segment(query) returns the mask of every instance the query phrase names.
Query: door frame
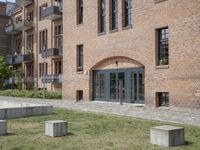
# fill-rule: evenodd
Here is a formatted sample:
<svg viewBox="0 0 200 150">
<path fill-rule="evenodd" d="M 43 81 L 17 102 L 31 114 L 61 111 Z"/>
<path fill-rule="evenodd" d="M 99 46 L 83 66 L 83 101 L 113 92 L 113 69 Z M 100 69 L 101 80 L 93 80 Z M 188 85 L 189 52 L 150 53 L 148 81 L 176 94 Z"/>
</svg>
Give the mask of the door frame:
<svg viewBox="0 0 200 150">
<path fill-rule="evenodd" d="M 136 102 L 141 103 L 145 103 L 141 101 L 132 101 L 131 92 L 131 73 L 134 72 L 143 72 L 145 74 L 145 70 L 144 67 L 136 67 L 134 68 L 127 68 L 113 69 L 97 70 L 93 70 L 92 75 L 93 73 L 92 90 L 92 100 L 97 101 L 106 101 L 113 102 L 117 102 L 120 100 L 114 100 L 110 99 L 110 76 L 109 78 L 110 73 L 117 73 L 124 72 L 125 95 L 124 102 L 127 103 L 132 103 Z M 105 75 L 104 79 L 105 87 L 104 92 L 105 98 L 103 99 L 96 99 L 95 96 L 95 82 L 96 74 L 99 74 L 102 73 Z M 144 76 L 145 79 L 145 75 Z M 144 99 L 145 101 L 145 98 Z"/>
</svg>

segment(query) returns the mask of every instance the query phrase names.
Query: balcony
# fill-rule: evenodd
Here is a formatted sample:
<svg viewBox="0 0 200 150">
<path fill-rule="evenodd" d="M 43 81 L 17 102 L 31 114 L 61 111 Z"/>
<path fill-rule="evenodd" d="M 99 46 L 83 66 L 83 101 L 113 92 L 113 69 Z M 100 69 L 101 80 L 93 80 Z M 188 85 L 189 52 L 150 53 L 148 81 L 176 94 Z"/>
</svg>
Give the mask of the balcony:
<svg viewBox="0 0 200 150">
<path fill-rule="evenodd" d="M 29 5 L 33 3 L 35 1 L 33 0 L 18 0 L 17 4 L 18 2 L 18 5 L 23 6 L 24 6 L 24 7 Z"/>
<path fill-rule="evenodd" d="M 62 18 L 62 10 L 61 6 L 52 6 L 50 7 L 49 7 L 43 10 L 42 13 L 42 18 L 46 19 L 55 20 L 61 18 Z"/>
<path fill-rule="evenodd" d="M 5 32 L 8 34 L 16 34 L 20 32 L 16 30 L 13 25 L 7 25 L 5 28 Z"/>
<path fill-rule="evenodd" d="M 34 25 L 33 21 L 25 20 L 24 19 L 23 26 L 25 30 L 29 30 L 33 28 L 34 26 Z"/>
<path fill-rule="evenodd" d="M 44 75 L 46 76 L 42 76 L 42 77 L 41 80 L 42 78 L 42 83 L 50 83 L 55 84 L 62 83 L 62 75 Z"/>
<path fill-rule="evenodd" d="M 53 58 L 58 57 L 62 57 L 63 54 L 62 49 L 55 48 L 52 48 L 45 50 L 45 52 L 40 53 L 42 54 L 42 58 L 46 58 L 51 57 Z"/>
<path fill-rule="evenodd" d="M 5 62 L 7 65 L 10 65 L 14 64 L 14 57 L 9 55 L 7 57 L 6 55 Z"/>
<path fill-rule="evenodd" d="M 23 29 L 23 21 L 16 21 L 15 24 L 15 30 L 20 31 L 24 30 Z"/>
<path fill-rule="evenodd" d="M 33 56 L 32 55 L 24 54 L 18 54 L 20 55 L 15 55 L 14 58 L 14 64 L 19 64 L 25 62 L 32 62 L 33 60 Z"/>
</svg>

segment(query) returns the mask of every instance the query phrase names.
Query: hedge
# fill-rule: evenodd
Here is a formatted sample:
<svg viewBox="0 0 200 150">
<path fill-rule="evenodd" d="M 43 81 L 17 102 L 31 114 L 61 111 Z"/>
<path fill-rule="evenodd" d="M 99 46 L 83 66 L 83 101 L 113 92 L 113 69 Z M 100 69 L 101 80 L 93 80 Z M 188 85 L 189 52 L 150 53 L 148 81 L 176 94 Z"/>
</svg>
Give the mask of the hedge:
<svg viewBox="0 0 200 150">
<path fill-rule="evenodd" d="M 36 91 L 20 90 L 21 91 L 17 90 L 2 90 L 4 91 L 0 91 L 0 96 L 4 96 L 17 97 L 35 98 L 42 99 L 43 97 L 43 91 Z M 45 92 L 45 99 L 62 99 L 62 94 L 57 92 Z"/>
</svg>

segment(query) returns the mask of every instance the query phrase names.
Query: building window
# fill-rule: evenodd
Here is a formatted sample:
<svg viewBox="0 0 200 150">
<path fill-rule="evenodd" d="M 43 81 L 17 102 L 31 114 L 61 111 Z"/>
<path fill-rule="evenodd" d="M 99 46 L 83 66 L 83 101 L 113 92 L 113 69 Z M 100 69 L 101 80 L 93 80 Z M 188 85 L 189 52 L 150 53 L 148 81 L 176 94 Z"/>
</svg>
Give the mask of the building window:
<svg viewBox="0 0 200 150">
<path fill-rule="evenodd" d="M 83 0 L 77 0 L 77 24 L 82 24 L 83 22 Z"/>
<path fill-rule="evenodd" d="M 46 63 L 40 63 L 39 66 L 39 76 L 41 77 L 45 75 L 47 75 L 48 71 L 48 64 Z"/>
<path fill-rule="evenodd" d="M 62 61 L 54 61 L 54 74 L 57 75 L 61 75 L 62 73 Z"/>
<path fill-rule="evenodd" d="M 106 32 L 106 4 L 105 0 L 98 0 L 98 17 L 99 15 L 98 20 L 98 32 L 101 33 Z"/>
<path fill-rule="evenodd" d="M 59 25 L 55 27 L 55 48 L 59 48 L 57 49 L 61 50 L 63 49 L 63 32 L 62 25 Z"/>
<path fill-rule="evenodd" d="M 27 36 L 27 40 L 26 49 L 29 51 L 33 51 L 33 46 L 34 40 L 33 42 L 34 38 L 33 39 L 34 35 L 32 34 L 28 35 Z"/>
<path fill-rule="evenodd" d="M 21 53 L 22 47 L 22 39 L 21 35 L 16 35 L 15 38 L 15 46 L 16 50 L 15 48 L 17 54 Z"/>
<path fill-rule="evenodd" d="M 26 77 L 33 77 L 33 64 L 27 64 L 26 67 Z"/>
<path fill-rule="evenodd" d="M 15 19 L 17 25 L 19 23 L 22 22 L 22 16 L 20 15 L 19 17 L 18 15 Z"/>
<path fill-rule="evenodd" d="M 29 11 L 31 12 L 27 12 L 26 17 L 26 21 L 31 22 L 32 22 L 34 17 L 33 16 L 33 11 Z"/>
<path fill-rule="evenodd" d="M 76 90 L 76 100 L 78 101 L 83 100 L 83 91 L 82 90 L 78 90 L 77 92 Z"/>
<path fill-rule="evenodd" d="M 109 10 L 110 14 L 109 17 L 110 15 L 110 30 L 117 30 L 118 28 L 118 0 L 110 0 L 110 12 Z"/>
<path fill-rule="evenodd" d="M 158 106 L 162 106 L 167 107 L 169 106 L 169 93 L 167 92 L 158 92 L 156 95 L 158 103 Z"/>
<path fill-rule="evenodd" d="M 62 12 L 62 6 L 63 8 L 62 1 L 63 0 L 55 0 L 54 5 L 58 7 L 60 12 Z"/>
<path fill-rule="evenodd" d="M 122 24 L 124 28 L 129 27 L 133 26 L 132 25 L 132 0 L 122 0 Z"/>
<path fill-rule="evenodd" d="M 42 51 L 47 49 L 48 41 L 48 34 L 47 30 L 42 30 L 41 32 L 40 30 L 39 44 L 40 48 L 39 51 L 41 54 Z"/>
<path fill-rule="evenodd" d="M 168 45 L 168 37 L 169 39 L 168 27 L 160 29 L 157 30 L 157 40 L 158 38 L 157 47 L 157 65 L 168 65 L 169 63 L 169 54 L 168 50 L 169 52 Z"/>
<path fill-rule="evenodd" d="M 77 48 L 77 72 L 83 71 L 83 45 L 78 45 Z"/>
<path fill-rule="evenodd" d="M 48 6 L 48 4 L 46 3 L 42 5 L 39 7 L 39 19 L 42 20 L 43 19 L 42 14 L 42 13 Z"/>
</svg>

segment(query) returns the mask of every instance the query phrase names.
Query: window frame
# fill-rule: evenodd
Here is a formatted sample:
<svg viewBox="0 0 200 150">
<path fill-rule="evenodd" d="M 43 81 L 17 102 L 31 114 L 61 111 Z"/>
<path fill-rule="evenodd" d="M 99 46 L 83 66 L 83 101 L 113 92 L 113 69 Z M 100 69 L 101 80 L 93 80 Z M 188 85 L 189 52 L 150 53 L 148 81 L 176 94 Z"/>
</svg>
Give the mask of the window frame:
<svg viewBox="0 0 200 150">
<path fill-rule="evenodd" d="M 156 29 L 156 66 L 168 66 L 169 64 L 169 30 L 168 26 L 167 26 L 160 28 Z M 164 39 L 161 38 L 164 37 Z M 166 44 L 165 45 L 165 46 L 162 45 Z M 166 56 L 161 56 L 164 55 Z M 164 33 L 163 31 L 164 29 Z"/>
<path fill-rule="evenodd" d="M 156 93 L 157 105 L 159 107 L 169 107 L 170 105 L 170 101 L 169 96 L 170 98 L 170 93 L 168 92 L 158 92 Z"/>
<path fill-rule="evenodd" d="M 84 13 L 83 0 L 76 0 L 76 4 L 77 6 L 76 5 L 77 12 L 76 10 L 77 16 L 77 25 L 79 25 L 83 24 L 84 15 L 83 17 Z"/>
<path fill-rule="evenodd" d="M 133 1 L 131 0 L 126 0 L 122 0 L 122 28 L 125 29 L 132 28 L 133 20 L 133 8 L 132 4 L 133 6 Z M 127 1 L 127 7 L 126 5 L 126 1 Z"/>
<path fill-rule="evenodd" d="M 98 33 L 101 34 L 106 33 L 106 0 L 98 0 Z"/>
<path fill-rule="evenodd" d="M 109 9 L 109 14 L 110 20 L 109 18 L 110 22 L 110 31 L 113 31 L 118 30 L 118 22 L 119 18 L 118 13 L 119 15 L 119 10 L 118 6 L 119 2 L 118 0 L 109 0 L 109 7 L 110 11 Z"/>
<path fill-rule="evenodd" d="M 40 30 L 39 35 L 39 53 L 42 53 L 43 48 L 45 48 L 45 51 L 48 47 L 48 30 L 46 29 L 42 30 Z"/>
<path fill-rule="evenodd" d="M 81 45 L 77 45 L 77 68 L 76 66 L 77 72 L 83 72 L 84 68 L 84 59 L 83 50 L 84 52 L 83 48 L 84 50 L 83 44 L 79 44 Z"/>
</svg>

